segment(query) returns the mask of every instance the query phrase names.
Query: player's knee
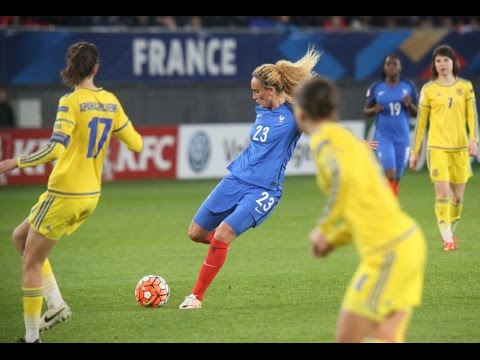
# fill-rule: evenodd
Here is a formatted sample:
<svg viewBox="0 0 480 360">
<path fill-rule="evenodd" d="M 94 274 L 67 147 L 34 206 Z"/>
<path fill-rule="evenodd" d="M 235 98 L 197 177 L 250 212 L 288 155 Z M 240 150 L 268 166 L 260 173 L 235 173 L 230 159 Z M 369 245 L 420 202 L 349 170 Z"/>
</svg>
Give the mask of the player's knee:
<svg viewBox="0 0 480 360">
<path fill-rule="evenodd" d="M 202 234 L 198 232 L 193 229 L 189 229 L 188 232 L 188 237 L 194 242 L 204 242 L 205 238 L 206 237 Z"/>
<path fill-rule="evenodd" d="M 349 343 L 353 342 L 351 338 L 346 331 L 337 331 L 335 338 L 335 341 L 338 343 Z"/>
<path fill-rule="evenodd" d="M 462 203 L 463 201 L 463 196 L 459 195 L 454 193 L 453 195 L 452 193 L 451 201 L 456 205 L 458 205 Z"/>
<path fill-rule="evenodd" d="M 25 246 L 25 240 L 23 231 L 20 230 L 22 229 L 16 228 L 12 233 L 12 242 L 14 246 L 20 253 L 21 254 L 23 253 Z"/>
</svg>

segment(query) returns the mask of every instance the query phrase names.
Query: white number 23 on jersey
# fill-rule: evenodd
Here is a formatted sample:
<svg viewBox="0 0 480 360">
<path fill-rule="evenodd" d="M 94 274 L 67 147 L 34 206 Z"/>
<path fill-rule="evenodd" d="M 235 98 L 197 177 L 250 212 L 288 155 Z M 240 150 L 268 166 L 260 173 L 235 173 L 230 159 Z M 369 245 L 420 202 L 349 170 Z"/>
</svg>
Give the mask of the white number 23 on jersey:
<svg viewBox="0 0 480 360">
<path fill-rule="evenodd" d="M 264 127 L 260 125 L 256 127 L 256 131 L 253 137 L 253 140 L 257 141 L 266 142 L 270 128 L 268 127 Z"/>
</svg>

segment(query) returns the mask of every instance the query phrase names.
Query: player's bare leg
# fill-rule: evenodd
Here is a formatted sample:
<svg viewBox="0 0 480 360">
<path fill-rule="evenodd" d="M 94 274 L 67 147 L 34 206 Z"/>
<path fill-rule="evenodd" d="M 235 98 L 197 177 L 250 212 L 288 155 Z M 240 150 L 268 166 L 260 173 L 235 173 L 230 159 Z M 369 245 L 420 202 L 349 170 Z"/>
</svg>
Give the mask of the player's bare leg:
<svg viewBox="0 0 480 360">
<path fill-rule="evenodd" d="M 30 226 L 28 219 L 25 219 L 21 224 L 16 227 L 12 234 L 12 242 L 17 251 L 19 252 L 22 257 L 24 255 L 23 254 L 28 233 Z"/>
<path fill-rule="evenodd" d="M 375 339 L 380 339 L 386 342 L 392 342 L 401 343 L 405 341 L 405 336 L 408 325 L 411 318 L 412 311 L 409 309 L 398 311 L 393 313 L 381 323 L 377 325 L 374 329 L 372 334 Z"/>
<path fill-rule="evenodd" d="M 367 318 L 342 309 L 337 323 L 336 336 L 336 342 L 343 343 L 358 343 L 363 341 L 371 335 L 374 328 L 377 324 L 372 320 Z"/>
<path fill-rule="evenodd" d="M 210 243 L 215 234 L 216 229 L 211 231 L 206 230 L 197 224 L 193 221 L 192 221 L 189 227 L 188 231 L 188 235 L 191 240 L 195 242 L 207 244 L 211 244 Z"/>
<path fill-rule="evenodd" d="M 211 241 L 208 253 L 202 266 L 195 286 L 190 295 L 185 298 L 185 299 L 179 307 L 181 309 L 189 309 L 200 308 L 203 297 L 207 289 L 223 265 L 226 259 L 229 244 L 234 241 L 237 236 L 229 224 L 222 222 L 215 231 L 215 234 Z"/>
</svg>

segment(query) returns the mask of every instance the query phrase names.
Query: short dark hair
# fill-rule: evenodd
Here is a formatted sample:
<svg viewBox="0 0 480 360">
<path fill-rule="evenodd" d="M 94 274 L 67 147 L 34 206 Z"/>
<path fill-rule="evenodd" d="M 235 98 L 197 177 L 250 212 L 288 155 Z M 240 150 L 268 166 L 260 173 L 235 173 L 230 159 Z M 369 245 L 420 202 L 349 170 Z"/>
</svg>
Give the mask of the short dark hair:
<svg viewBox="0 0 480 360">
<path fill-rule="evenodd" d="M 387 79 L 386 78 L 386 74 L 384 68 L 386 62 L 388 58 L 390 58 L 398 60 L 400 63 L 401 65 L 401 61 L 399 55 L 395 53 L 389 53 L 384 57 L 382 65 L 382 71 L 381 75 L 383 80 Z"/>
<path fill-rule="evenodd" d="M 453 63 L 453 67 L 452 72 L 455 77 L 457 77 L 459 73 L 459 67 L 457 57 L 455 51 L 448 45 L 444 44 L 435 48 L 432 54 L 431 77 L 433 80 L 437 79 L 439 75 L 436 69 L 435 64 L 435 58 L 438 56 L 445 56 L 451 59 Z"/>
</svg>

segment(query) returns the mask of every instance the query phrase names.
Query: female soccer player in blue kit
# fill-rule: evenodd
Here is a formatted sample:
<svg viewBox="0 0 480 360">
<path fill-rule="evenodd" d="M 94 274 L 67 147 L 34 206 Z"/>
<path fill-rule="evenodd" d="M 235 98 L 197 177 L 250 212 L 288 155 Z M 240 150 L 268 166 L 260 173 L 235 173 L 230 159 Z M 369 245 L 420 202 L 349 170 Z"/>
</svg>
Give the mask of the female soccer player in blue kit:
<svg viewBox="0 0 480 360">
<path fill-rule="evenodd" d="M 409 117 L 417 115 L 418 92 L 413 82 L 400 79 L 400 74 L 402 69 L 399 57 L 395 54 L 390 54 L 385 57 L 382 74 L 383 80 L 371 85 L 367 92 L 364 110 L 365 115 L 371 117 L 377 114 L 374 140 L 378 142 L 376 152 L 394 193 L 398 196 L 400 179 L 408 162 L 410 147 L 410 138 Z"/>
<path fill-rule="evenodd" d="M 258 67 L 252 72 L 251 88 L 256 105 L 256 120 L 250 131 L 250 144 L 228 167 L 230 174 L 224 177 L 199 208 L 188 230 L 188 235 L 193 241 L 210 244 L 209 250 L 191 294 L 180 304 L 180 309 L 189 309 L 200 308 L 205 293 L 226 259 L 228 247 L 237 237 L 250 228 L 258 226 L 269 217 L 281 198 L 286 167 L 301 135 L 294 118 L 291 101 L 295 89 L 301 81 L 314 75 L 313 69 L 319 60 L 320 54 L 313 49 L 309 49 L 302 59 L 294 63 L 284 60 L 279 61 L 274 64 L 265 64 Z"/>
</svg>

